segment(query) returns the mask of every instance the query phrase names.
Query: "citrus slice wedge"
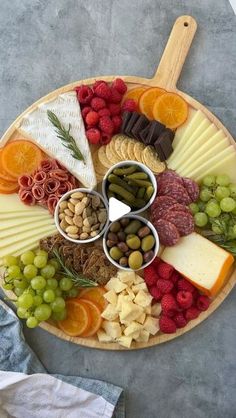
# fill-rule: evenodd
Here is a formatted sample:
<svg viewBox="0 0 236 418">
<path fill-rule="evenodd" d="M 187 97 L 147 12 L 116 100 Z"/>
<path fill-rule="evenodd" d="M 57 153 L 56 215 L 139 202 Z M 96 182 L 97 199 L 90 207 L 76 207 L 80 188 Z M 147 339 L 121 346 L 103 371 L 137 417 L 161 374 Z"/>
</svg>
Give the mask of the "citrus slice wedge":
<svg viewBox="0 0 236 418">
<path fill-rule="evenodd" d="M 0 179 L 5 180 L 9 182 L 14 182 L 12 183 L 16 182 L 16 179 L 8 174 L 4 169 L 2 165 L 1 158 L 2 153 L 2 149 L 0 149 Z"/>
<path fill-rule="evenodd" d="M 155 102 L 153 108 L 153 115 L 155 120 L 157 120 L 165 125 L 170 129 L 174 129 L 181 125 L 186 121 L 188 114 L 188 106 L 185 100 L 177 94 L 173 93 L 165 93 L 158 98 Z"/>
<path fill-rule="evenodd" d="M 148 119 L 153 119 L 153 107 L 155 102 L 157 98 L 166 93 L 166 91 L 165 90 L 158 87 L 154 87 L 148 89 L 143 92 L 139 99 L 139 108 L 140 112 L 144 114 Z"/>
<path fill-rule="evenodd" d="M 90 337 L 96 334 L 96 333 L 99 329 L 101 327 L 102 321 L 101 313 L 99 307 L 95 303 L 85 299 L 80 299 L 80 303 L 82 304 L 89 309 L 90 312 L 91 322 L 89 329 L 81 334 L 80 337 Z"/>
<path fill-rule="evenodd" d="M 133 88 L 127 91 L 123 98 L 122 103 L 127 100 L 130 99 L 134 100 L 137 104 L 138 104 L 140 96 L 148 89 L 145 87 L 135 87 L 137 88 Z"/>
<path fill-rule="evenodd" d="M 10 181 L 3 179 L 5 178 L 0 177 L 0 193 L 5 194 L 9 194 L 17 192 L 19 188 L 19 186 L 17 182 L 8 182 Z"/>
<path fill-rule="evenodd" d="M 106 300 L 103 296 L 106 292 L 106 290 L 102 287 L 98 287 L 94 288 L 89 288 L 83 289 L 80 293 L 77 298 L 79 300 L 81 299 L 90 301 L 95 303 L 99 308 L 102 313 L 104 309 L 105 309 L 107 305 L 107 301 Z"/>
<path fill-rule="evenodd" d="M 57 322 L 60 329 L 66 334 L 70 336 L 79 336 L 83 333 L 86 333 L 89 329 L 91 324 L 91 320 L 90 311 L 88 307 L 78 301 L 72 300 L 68 300 L 66 303 L 67 316 L 66 319 Z"/>
</svg>

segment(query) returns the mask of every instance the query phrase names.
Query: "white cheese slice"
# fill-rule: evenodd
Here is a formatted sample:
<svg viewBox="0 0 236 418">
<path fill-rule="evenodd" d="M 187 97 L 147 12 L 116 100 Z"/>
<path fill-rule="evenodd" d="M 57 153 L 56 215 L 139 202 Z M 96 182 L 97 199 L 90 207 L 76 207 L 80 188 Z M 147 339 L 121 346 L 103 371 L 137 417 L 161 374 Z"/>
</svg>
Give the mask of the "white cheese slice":
<svg viewBox="0 0 236 418">
<path fill-rule="evenodd" d="M 40 104 L 37 109 L 29 113 L 24 117 L 19 130 L 26 135 L 51 157 L 55 158 L 69 170 L 84 186 L 93 188 L 96 184 L 96 177 L 88 142 L 86 136 L 82 116 L 75 92 L 69 92 L 60 95 L 55 99 L 46 103 Z M 56 137 L 55 129 L 47 117 L 47 110 L 53 111 L 66 129 L 71 126 L 70 132 L 84 157 L 85 163 L 72 157 L 70 150 L 64 147 L 60 139 Z"/>
<path fill-rule="evenodd" d="M 47 218 L 50 216 L 51 216 L 47 210 L 44 211 L 46 212 L 41 212 L 37 214 L 33 211 L 34 212 L 28 211 L 30 212 L 21 212 L 17 213 L 13 212 L 5 213 L 0 213 L 0 220 L 15 220 L 16 218 L 20 218 L 23 220 L 25 220 L 32 216 L 33 216 L 36 218 Z"/>
<path fill-rule="evenodd" d="M 18 223 L 18 225 L 12 225 L 8 228 L 3 230 L 1 228 L 2 225 L 0 223 L 0 240 L 4 238 L 5 237 L 16 236 L 14 235 L 20 234 L 27 231 L 31 231 L 31 235 L 33 230 L 35 232 L 38 230 L 42 227 L 54 225 L 54 221 L 53 218 L 49 219 L 37 220 L 33 222 L 29 222 L 29 221 L 25 224 Z"/>
<path fill-rule="evenodd" d="M 217 175 L 221 173 L 227 174 L 230 178 L 232 183 L 236 183 L 236 152 L 235 150 L 227 157 L 226 157 L 222 160 L 218 159 L 218 162 L 213 165 L 209 165 L 207 168 L 205 167 L 199 171 L 198 176 L 194 179 L 198 182 L 200 182 L 207 174 Z"/>
<path fill-rule="evenodd" d="M 44 213 L 48 213 L 48 210 L 38 205 L 32 206 L 26 205 L 22 202 L 21 201 L 18 195 L 19 194 L 12 194 L 6 195 L 0 194 L 0 214 L 4 213 L 20 213 L 25 212 L 27 217 L 29 212 L 37 214 Z M 17 215 L 13 214 L 14 218 Z"/>
<path fill-rule="evenodd" d="M 33 230 L 32 229 L 16 234 L 18 235 L 11 236 L 5 235 L 5 237 L 0 240 L 0 250 L 6 248 L 8 246 L 18 242 L 21 242 L 26 243 L 27 239 L 35 238 L 36 240 L 37 236 L 40 240 L 41 236 L 41 235 L 45 236 L 45 234 L 50 235 L 53 233 L 57 232 L 56 226 L 52 224 L 53 225 L 45 225 Z"/>
<path fill-rule="evenodd" d="M 29 250 L 34 250 L 32 249 L 38 248 L 39 244 L 38 240 L 37 240 L 33 242 L 32 243 L 20 248 L 20 249 L 16 251 L 8 252 L 7 255 L 10 255 L 19 256 L 23 253 Z M 0 265 L 1 267 L 4 263 L 4 259 L 2 258 L 0 258 Z"/>
<path fill-rule="evenodd" d="M 191 108 L 190 107 L 187 119 L 184 124 L 183 124 L 176 130 L 173 142 L 172 143 L 173 148 L 175 149 L 181 139 L 181 138 L 184 134 L 190 123 L 194 117 L 197 111 L 195 109 Z"/>
<path fill-rule="evenodd" d="M 50 216 L 49 211 L 47 216 L 43 215 L 31 216 L 25 217 L 21 217 L 15 216 L 15 218 L 2 219 L 2 215 L 0 215 L 0 231 L 8 230 L 21 225 L 28 226 L 26 225 L 31 224 L 31 228 L 32 228 L 32 224 L 43 221 L 47 221 L 50 225 L 53 221 L 53 217 Z"/>
</svg>

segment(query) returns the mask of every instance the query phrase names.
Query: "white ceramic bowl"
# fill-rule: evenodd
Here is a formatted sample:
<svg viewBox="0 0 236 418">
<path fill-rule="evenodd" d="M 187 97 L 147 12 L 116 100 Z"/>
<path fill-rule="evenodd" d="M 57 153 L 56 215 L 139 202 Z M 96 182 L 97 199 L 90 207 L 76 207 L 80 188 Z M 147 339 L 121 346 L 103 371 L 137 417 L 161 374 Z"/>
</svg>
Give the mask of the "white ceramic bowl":
<svg viewBox="0 0 236 418">
<path fill-rule="evenodd" d="M 108 206 L 106 201 L 103 196 L 99 193 L 91 189 L 83 188 L 78 188 L 67 192 L 59 200 L 55 209 L 54 218 L 56 226 L 60 234 L 62 235 L 68 240 L 75 243 L 83 244 L 90 243 L 97 240 L 97 239 L 101 238 L 109 224 L 108 211 Z M 61 202 L 68 199 L 71 194 L 75 193 L 76 192 L 81 192 L 99 196 L 103 203 L 107 211 L 107 220 L 103 228 L 99 234 L 97 236 L 89 238 L 85 240 L 75 239 L 71 238 L 64 232 L 60 226 L 59 219 L 59 206 Z"/>
<path fill-rule="evenodd" d="M 105 198 L 107 201 L 109 200 L 107 196 L 107 187 L 108 179 L 107 181 L 108 176 L 112 173 L 114 169 L 134 165 L 139 166 L 140 170 L 147 174 L 153 186 L 154 190 L 153 194 L 147 203 L 144 207 L 136 210 L 131 210 L 130 214 L 131 213 L 134 214 L 138 214 L 144 212 L 153 202 L 156 196 L 157 192 L 157 182 L 155 177 L 152 171 L 145 165 L 139 162 L 130 160 L 128 161 L 122 161 L 112 166 L 106 173 L 103 180 L 102 185 L 102 193 Z"/>
<path fill-rule="evenodd" d="M 121 218 L 126 218 L 138 220 L 142 222 L 145 225 L 149 227 L 155 239 L 155 245 L 153 249 L 154 255 L 152 259 L 148 262 L 144 264 L 143 264 L 141 268 L 136 270 L 137 271 L 143 269 L 149 265 L 154 260 L 158 253 L 160 244 L 159 243 L 159 237 L 157 232 L 155 228 L 152 223 L 145 218 L 142 217 L 137 215 L 131 214 L 129 214 L 124 216 Z M 123 267 L 118 263 L 114 260 L 112 258 L 109 253 L 109 249 L 107 246 L 106 242 L 110 227 L 115 221 L 110 224 L 105 233 L 103 239 L 103 246 L 104 252 L 111 263 L 118 268 L 127 271 L 134 271 L 134 270 L 128 267 Z"/>
</svg>

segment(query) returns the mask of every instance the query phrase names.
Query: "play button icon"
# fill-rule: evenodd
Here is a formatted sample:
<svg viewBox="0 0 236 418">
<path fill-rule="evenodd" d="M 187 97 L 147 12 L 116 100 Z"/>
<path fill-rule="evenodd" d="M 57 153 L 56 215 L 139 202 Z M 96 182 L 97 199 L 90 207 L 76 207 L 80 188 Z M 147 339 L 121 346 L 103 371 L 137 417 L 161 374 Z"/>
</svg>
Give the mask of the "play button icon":
<svg viewBox="0 0 236 418">
<path fill-rule="evenodd" d="M 109 198 L 109 220 L 112 222 L 129 213 L 131 210 L 130 206 L 129 206 L 124 203 L 113 197 Z"/>
</svg>

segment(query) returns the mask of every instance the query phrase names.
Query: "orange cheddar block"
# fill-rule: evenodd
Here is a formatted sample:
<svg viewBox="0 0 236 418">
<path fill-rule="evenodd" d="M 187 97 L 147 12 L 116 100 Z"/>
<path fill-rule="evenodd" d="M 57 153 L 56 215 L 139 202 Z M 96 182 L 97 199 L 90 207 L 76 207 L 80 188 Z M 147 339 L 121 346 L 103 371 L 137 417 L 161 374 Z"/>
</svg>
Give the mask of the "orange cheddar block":
<svg viewBox="0 0 236 418">
<path fill-rule="evenodd" d="M 163 260 L 171 265 L 180 273 L 188 279 L 191 283 L 205 294 L 211 297 L 216 295 L 220 290 L 224 284 L 227 278 L 234 259 L 232 255 L 207 239 L 196 233 L 193 233 L 185 237 L 182 237 L 178 243 L 172 247 L 166 247 L 161 256 Z"/>
</svg>

